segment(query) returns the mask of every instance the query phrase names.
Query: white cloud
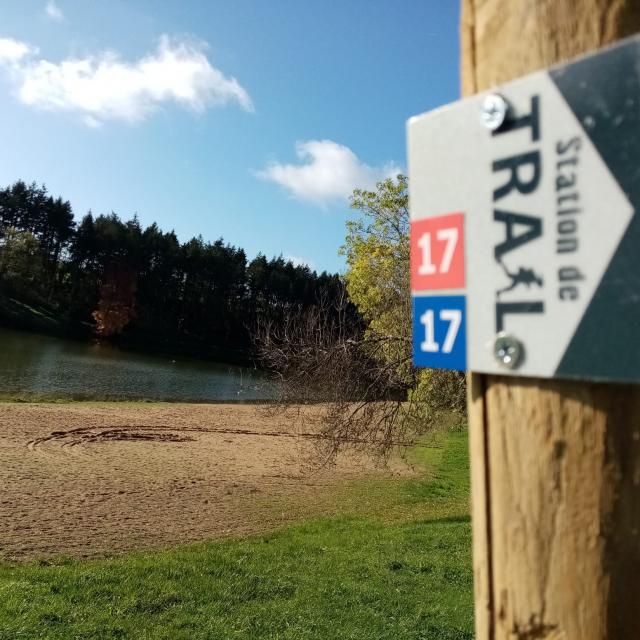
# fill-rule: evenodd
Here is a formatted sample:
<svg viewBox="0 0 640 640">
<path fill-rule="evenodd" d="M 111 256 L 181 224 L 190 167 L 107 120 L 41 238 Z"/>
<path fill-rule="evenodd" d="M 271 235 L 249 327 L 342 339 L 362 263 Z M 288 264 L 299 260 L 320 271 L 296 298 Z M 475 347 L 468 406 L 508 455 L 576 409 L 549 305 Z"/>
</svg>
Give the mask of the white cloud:
<svg viewBox="0 0 640 640">
<path fill-rule="evenodd" d="M 9 38 L 0 38 L 0 65 L 7 66 L 19 64 L 23 60 L 26 58 L 37 54 L 37 49 L 25 43 Z"/>
<path fill-rule="evenodd" d="M 48 1 L 45 7 L 45 13 L 48 18 L 56 22 L 63 22 L 65 18 L 61 10 L 57 5 L 54 0 L 48 0 Z"/>
<path fill-rule="evenodd" d="M 324 205 L 334 201 L 345 200 L 350 196 L 354 188 L 372 189 L 378 181 L 402 172 L 398 165 L 390 163 L 380 167 L 371 167 L 360 160 L 352 150 L 345 146 L 330 140 L 311 140 L 296 142 L 296 155 L 302 161 L 298 164 L 288 164 L 272 163 L 256 175 L 260 177 L 280 185 L 297 198 L 320 205 Z"/>
<path fill-rule="evenodd" d="M 57 63 L 36 57 L 37 50 L 17 41 L 0 38 L 0 65 L 10 68 L 19 100 L 30 106 L 52 111 L 65 111 L 78 113 L 88 126 L 97 127 L 110 120 L 134 123 L 142 120 L 164 103 L 173 102 L 198 113 L 210 107 L 237 102 L 245 111 L 254 111 L 249 93 L 232 77 L 228 77 L 211 65 L 205 54 L 203 44 L 175 40 L 163 35 L 155 52 L 131 63 L 121 60 L 116 52 L 104 52 L 97 56 L 67 59 Z"/>
<path fill-rule="evenodd" d="M 292 255 L 285 255 L 284 258 L 286 261 L 290 261 L 295 267 L 302 266 L 307 266 L 312 272 L 315 268 L 313 262 L 305 258 Z"/>
</svg>

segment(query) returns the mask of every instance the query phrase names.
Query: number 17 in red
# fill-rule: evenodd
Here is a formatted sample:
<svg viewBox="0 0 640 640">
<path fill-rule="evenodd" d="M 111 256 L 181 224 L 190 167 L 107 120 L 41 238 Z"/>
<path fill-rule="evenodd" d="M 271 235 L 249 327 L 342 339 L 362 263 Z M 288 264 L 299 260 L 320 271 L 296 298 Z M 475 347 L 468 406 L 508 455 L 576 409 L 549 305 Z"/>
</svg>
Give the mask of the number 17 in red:
<svg viewBox="0 0 640 640">
<path fill-rule="evenodd" d="M 411 224 L 411 289 L 414 291 L 465 288 L 463 214 L 458 213 L 414 221 Z"/>
</svg>

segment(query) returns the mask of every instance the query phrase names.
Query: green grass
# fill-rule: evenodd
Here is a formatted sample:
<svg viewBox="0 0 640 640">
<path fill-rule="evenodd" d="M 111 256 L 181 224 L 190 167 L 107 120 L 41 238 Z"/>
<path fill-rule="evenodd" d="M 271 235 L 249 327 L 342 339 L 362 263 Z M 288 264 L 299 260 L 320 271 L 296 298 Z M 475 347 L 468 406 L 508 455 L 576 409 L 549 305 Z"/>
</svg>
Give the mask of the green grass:
<svg viewBox="0 0 640 640">
<path fill-rule="evenodd" d="M 256 639 L 469 640 L 473 637 L 471 539 L 468 511 L 468 469 L 466 432 L 452 432 L 442 439 L 440 448 L 415 448 L 412 462 L 430 467 L 427 479 L 361 483 L 343 492 L 344 515 L 310 521 L 262 536 L 201 544 L 159 552 L 139 553 L 113 559 L 82 561 L 63 560 L 17 565 L 0 565 L 0 639 L 104 639 L 123 638 L 179 640 Z"/>
</svg>

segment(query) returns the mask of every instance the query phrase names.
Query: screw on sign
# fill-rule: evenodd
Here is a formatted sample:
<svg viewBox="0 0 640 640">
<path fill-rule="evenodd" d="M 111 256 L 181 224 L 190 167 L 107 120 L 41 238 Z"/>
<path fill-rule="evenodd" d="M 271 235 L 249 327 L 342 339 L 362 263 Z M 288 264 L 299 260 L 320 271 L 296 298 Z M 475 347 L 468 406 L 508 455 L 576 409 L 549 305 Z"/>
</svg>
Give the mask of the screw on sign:
<svg viewBox="0 0 640 640">
<path fill-rule="evenodd" d="M 494 354 L 499 364 L 509 369 L 516 369 L 521 362 L 524 356 L 524 347 L 521 342 L 514 337 L 501 331 L 496 338 L 494 345 Z"/>
<path fill-rule="evenodd" d="M 499 129 L 505 123 L 509 109 L 508 103 L 500 94 L 489 94 L 484 100 L 482 108 L 481 117 L 482 121 L 489 130 L 494 131 Z"/>
</svg>

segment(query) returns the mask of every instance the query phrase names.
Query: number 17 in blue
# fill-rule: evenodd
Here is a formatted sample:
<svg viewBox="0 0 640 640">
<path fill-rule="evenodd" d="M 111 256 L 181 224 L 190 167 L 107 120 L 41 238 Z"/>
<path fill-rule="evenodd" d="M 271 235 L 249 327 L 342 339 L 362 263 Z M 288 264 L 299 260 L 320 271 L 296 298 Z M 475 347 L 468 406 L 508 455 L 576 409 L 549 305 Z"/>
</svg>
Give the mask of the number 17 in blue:
<svg viewBox="0 0 640 640">
<path fill-rule="evenodd" d="M 413 300 L 413 340 L 414 364 L 419 367 L 438 368 L 456 370 L 466 370 L 466 302 L 464 296 L 415 296 Z"/>
</svg>

